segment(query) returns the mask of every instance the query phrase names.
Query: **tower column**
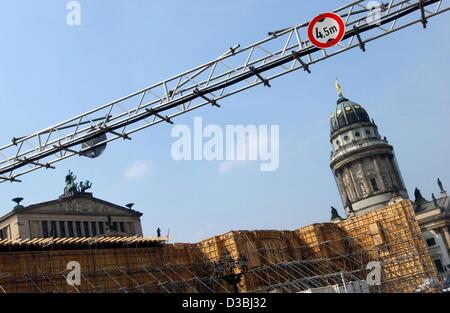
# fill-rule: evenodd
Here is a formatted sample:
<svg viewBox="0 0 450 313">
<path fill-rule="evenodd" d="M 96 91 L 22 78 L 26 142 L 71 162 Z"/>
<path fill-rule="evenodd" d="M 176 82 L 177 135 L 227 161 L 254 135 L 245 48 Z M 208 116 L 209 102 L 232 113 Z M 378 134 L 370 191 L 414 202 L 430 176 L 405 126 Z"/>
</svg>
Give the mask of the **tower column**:
<svg viewBox="0 0 450 313">
<path fill-rule="evenodd" d="M 350 199 L 350 198 L 345 187 L 342 174 L 340 171 L 337 171 L 336 174 L 336 178 L 339 190 L 341 195 L 342 201 L 344 204 L 345 207 L 345 203 L 346 199 Z"/>
<path fill-rule="evenodd" d="M 357 200 L 359 199 L 359 195 L 356 189 L 355 181 L 352 173 L 349 167 L 348 166 L 344 168 L 346 169 L 347 174 L 351 181 L 350 186 L 351 191 L 353 194 L 354 199 L 348 199 L 351 200 Z"/>
<path fill-rule="evenodd" d="M 364 170 L 363 163 L 364 162 L 360 161 L 358 163 L 358 167 L 362 174 L 363 179 L 365 184 L 366 193 L 369 194 L 370 192 L 370 184 L 367 178 L 367 176 Z M 361 195 L 364 196 L 364 195 L 365 194 Z"/>
<path fill-rule="evenodd" d="M 399 190 L 403 190 L 404 188 L 401 178 L 399 176 L 396 165 L 395 164 L 393 161 L 393 158 L 390 156 L 385 157 L 387 158 L 388 166 L 389 164 L 390 173 L 393 173 L 395 180 L 395 184 L 398 188 Z"/>
<path fill-rule="evenodd" d="M 373 162 L 376 173 L 379 178 L 381 186 L 383 191 L 385 191 L 387 190 L 387 186 L 386 186 L 381 173 L 378 162 L 378 157 L 376 156 L 374 156 L 372 160 Z"/>
<path fill-rule="evenodd" d="M 445 239 L 447 245 L 447 249 L 450 249 L 450 236 L 449 229 L 446 227 L 445 226 L 442 230 L 443 234 L 443 238 Z"/>
</svg>

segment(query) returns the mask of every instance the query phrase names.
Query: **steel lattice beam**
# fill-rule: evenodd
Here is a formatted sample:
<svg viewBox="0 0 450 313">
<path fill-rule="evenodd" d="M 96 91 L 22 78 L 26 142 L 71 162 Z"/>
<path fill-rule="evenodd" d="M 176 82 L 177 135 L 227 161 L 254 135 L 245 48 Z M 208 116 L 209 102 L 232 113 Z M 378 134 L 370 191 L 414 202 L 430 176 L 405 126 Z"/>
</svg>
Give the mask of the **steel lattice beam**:
<svg viewBox="0 0 450 313">
<path fill-rule="evenodd" d="M 54 168 L 53 164 L 75 155 L 82 155 L 92 148 L 119 139 L 131 139 L 131 135 L 144 129 L 162 122 L 172 123 L 175 117 L 207 105 L 219 108 L 219 100 L 262 84 L 268 87 L 271 80 L 299 69 L 311 72 L 311 65 L 357 47 L 365 51 L 367 43 L 420 22 L 425 28 L 429 19 L 450 10 L 449 0 L 390 0 L 382 5 L 383 11 L 378 24 L 372 24 L 367 21 L 369 0 L 358 0 L 333 11 L 342 16 L 346 24 L 346 33 L 342 42 L 333 48 L 322 50 L 312 46 L 307 37 L 308 22 L 289 28 L 269 33 L 269 37 L 243 48 L 237 44 L 217 59 L 75 117 L 30 135 L 11 139 L 12 142 L 0 148 L 0 182 L 11 181 L 21 182 L 16 178 L 40 168 Z M 104 134 L 108 135 L 105 140 L 85 148 L 79 146 Z"/>
</svg>

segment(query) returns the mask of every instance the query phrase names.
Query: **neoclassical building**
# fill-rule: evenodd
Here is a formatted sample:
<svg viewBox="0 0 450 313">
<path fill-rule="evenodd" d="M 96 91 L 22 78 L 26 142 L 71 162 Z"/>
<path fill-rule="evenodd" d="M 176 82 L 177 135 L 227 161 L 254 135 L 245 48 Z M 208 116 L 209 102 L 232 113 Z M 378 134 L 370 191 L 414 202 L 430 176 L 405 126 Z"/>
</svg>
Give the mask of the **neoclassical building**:
<svg viewBox="0 0 450 313">
<path fill-rule="evenodd" d="M 437 197 L 432 193 L 432 200 L 428 200 L 423 197 L 419 189 L 416 188 L 415 193 L 415 199 L 414 203 L 416 218 L 420 226 L 432 259 L 438 272 L 441 273 L 450 272 L 450 249 L 450 198 L 444 188 L 442 183 L 438 178 L 438 184 L 440 195 Z"/>
<path fill-rule="evenodd" d="M 330 166 L 338 188 L 346 215 L 359 215 L 386 206 L 393 198 L 398 197 L 405 199 L 409 198 L 393 148 L 385 137 L 380 134 L 378 127 L 363 106 L 350 100 L 343 96 L 341 87 L 336 83 L 339 96 L 337 104 L 330 117 L 330 141 L 332 149 Z M 417 219 L 437 270 L 441 273 L 450 272 L 450 259 L 449 255 L 450 241 L 450 199 L 444 189 L 442 182 L 438 179 L 440 194 L 439 199 L 432 195 L 433 200 L 426 200 L 416 187 L 415 194 L 415 199 L 413 203 Z M 340 219 L 337 209 L 332 208 L 332 219 Z"/>
<path fill-rule="evenodd" d="M 132 205 L 122 206 L 94 197 L 92 193 L 85 192 L 90 186 L 89 182 L 76 184 L 74 175 L 70 172 L 66 179 L 66 187 L 64 193 L 57 199 L 27 206 L 20 205 L 22 198 L 13 199 L 16 204 L 10 212 L 0 218 L 0 240 L 7 239 L 60 238 L 79 237 L 94 237 L 114 235 L 142 236 L 141 213 L 132 209 Z"/>
</svg>

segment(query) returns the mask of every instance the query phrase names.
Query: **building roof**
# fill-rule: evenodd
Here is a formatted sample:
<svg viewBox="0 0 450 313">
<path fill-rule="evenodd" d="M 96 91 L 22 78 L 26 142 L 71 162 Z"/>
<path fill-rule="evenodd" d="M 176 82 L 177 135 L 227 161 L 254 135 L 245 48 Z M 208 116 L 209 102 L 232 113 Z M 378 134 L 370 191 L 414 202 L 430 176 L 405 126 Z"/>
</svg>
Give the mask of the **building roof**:
<svg viewBox="0 0 450 313">
<path fill-rule="evenodd" d="M 126 236 L 107 236 L 103 237 L 90 237 L 58 238 L 45 238 L 23 239 L 12 240 L 8 239 L 0 240 L 0 251 L 24 251 L 51 250 L 58 249 L 63 250 L 86 249 L 87 247 L 96 249 L 109 248 L 118 248 L 126 246 L 141 247 L 147 247 L 158 246 L 168 241 L 168 237 L 148 237 Z"/>
<path fill-rule="evenodd" d="M 340 96 L 337 102 L 336 108 L 332 113 L 330 119 L 331 134 L 333 134 L 340 129 L 347 126 L 358 123 L 369 122 L 370 124 L 370 118 L 368 114 L 364 108 L 360 105 L 342 96 Z"/>
<path fill-rule="evenodd" d="M 100 199 L 93 197 L 91 193 L 76 193 L 72 195 L 66 195 L 62 196 L 57 199 L 49 201 L 39 203 L 17 208 L 15 208 L 10 212 L 0 218 L 0 222 L 1 221 L 7 218 L 16 214 L 20 214 L 35 213 L 37 209 L 48 207 L 57 204 L 61 204 L 65 202 L 69 202 L 78 199 L 86 199 L 93 202 L 100 203 L 106 206 L 111 207 L 122 212 L 139 217 L 143 215 L 141 212 L 134 210 Z M 61 212 L 62 215 L 66 212 Z"/>
<path fill-rule="evenodd" d="M 414 203 L 414 206 L 416 214 L 419 214 L 435 210 L 436 209 L 442 209 L 446 214 L 450 214 L 450 198 L 449 196 L 445 196 L 438 199 L 436 199 L 436 204 L 434 200 L 428 201 L 426 200 L 422 202 L 418 203 Z"/>
</svg>

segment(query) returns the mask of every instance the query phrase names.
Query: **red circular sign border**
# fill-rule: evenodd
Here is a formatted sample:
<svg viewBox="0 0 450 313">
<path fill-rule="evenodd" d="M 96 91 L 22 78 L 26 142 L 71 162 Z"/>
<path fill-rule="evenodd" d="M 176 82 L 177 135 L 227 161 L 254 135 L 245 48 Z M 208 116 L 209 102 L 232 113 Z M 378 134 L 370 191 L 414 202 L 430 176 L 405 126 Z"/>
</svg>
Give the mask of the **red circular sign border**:
<svg viewBox="0 0 450 313">
<path fill-rule="evenodd" d="M 311 43 L 315 46 L 321 49 L 324 49 L 329 48 L 339 43 L 343 38 L 345 34 L 345 24 L 343 20 L 340 16 L 335 13 L 329 12 L 325 13 L 323 13 L 317 16 L 309 23 L 308 30 L 308 36 Z M 326 18 L 331 18 L 337 21 L 338 25 L 339 23 L 340 30 L 336 39 L 330 42 L 326 43 L 321 43 L 314 38 L 313 33 L 313 29 L 316 23 L 320 20 L 324 19 Z"/>
</svg>

